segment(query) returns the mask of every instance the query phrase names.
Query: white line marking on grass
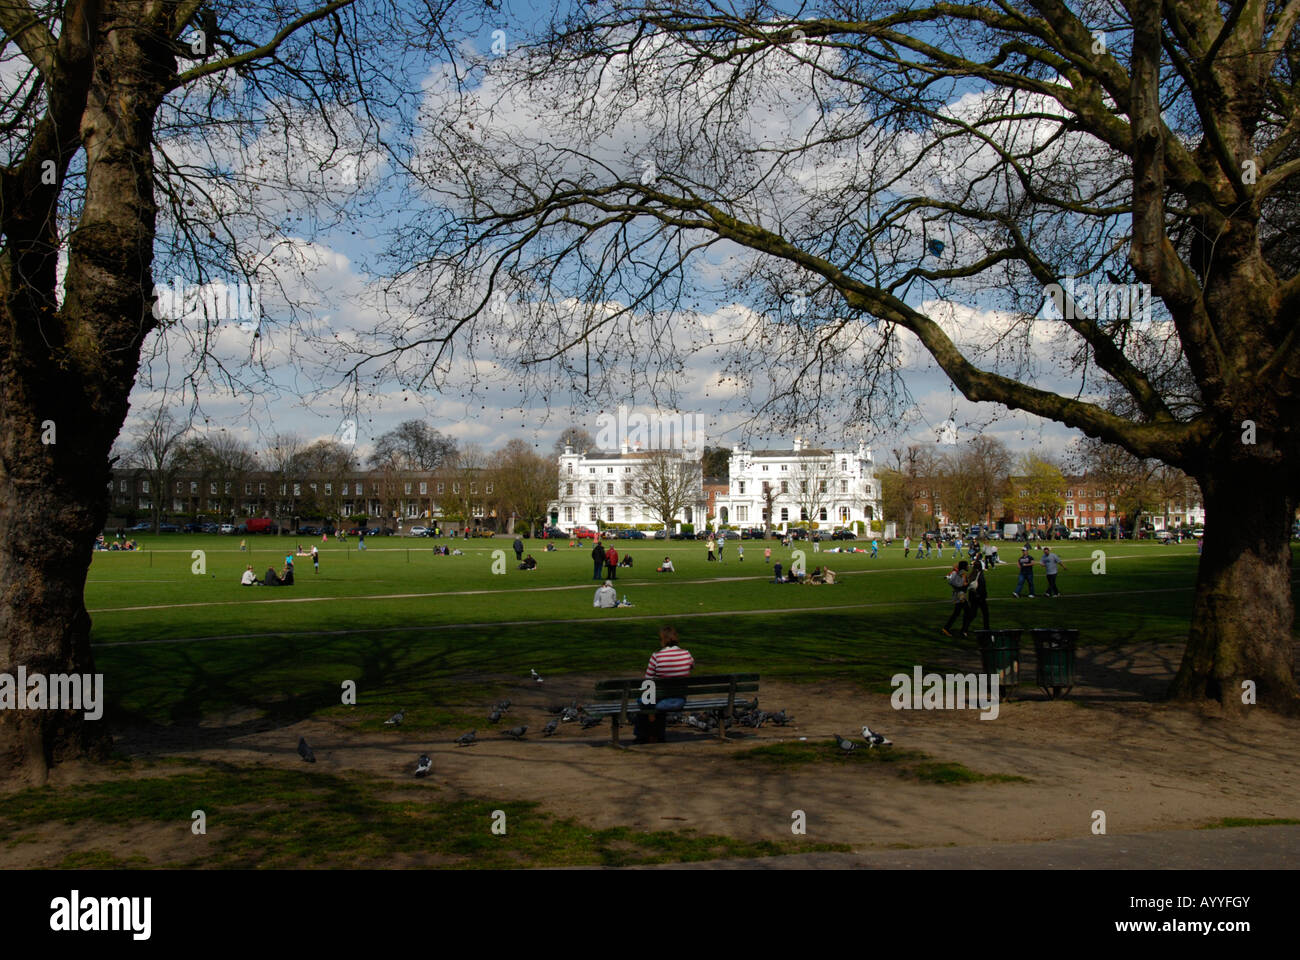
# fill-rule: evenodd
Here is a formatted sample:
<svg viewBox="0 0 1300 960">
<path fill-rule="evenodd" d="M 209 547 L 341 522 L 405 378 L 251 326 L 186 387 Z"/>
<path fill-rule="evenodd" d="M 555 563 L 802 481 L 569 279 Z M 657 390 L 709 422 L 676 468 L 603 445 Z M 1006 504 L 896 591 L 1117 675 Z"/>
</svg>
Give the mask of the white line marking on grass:
<svg viewBox="0 0 1300 960">
<path fill-rule="evenodd" d="M 102 647 L 198 642 L 275 637 L 301 637 L 471 629 L 559 624 L 608 623 L 612 618 L 597 616 L 592 617 L 545 620 L 488 621 L 403 627 L 371 628 L 339 630 L 275 631 L 251 634 L 235 634 L 180 638 L 166 638 L 136 641 L 92 642 L 91 646 Z M 951 601 L 944 599 L 881 601 L 802 608 L 797 607 L 674 613 L 662 613 L 618 616 L 615 622 L 654 620 L 783 614 L 821 614 L 844 610 L 905 606 L 951 606 Z M 1075 593 L 1054 598 L 1063 600 L 1190 591 L 1196 589 L 1194 585 L 1184 587 L 1115 591 L 1083 594 Z M 1015 598 L 990 598 L 991 603 L 1013 602 Z"/>
</svg>

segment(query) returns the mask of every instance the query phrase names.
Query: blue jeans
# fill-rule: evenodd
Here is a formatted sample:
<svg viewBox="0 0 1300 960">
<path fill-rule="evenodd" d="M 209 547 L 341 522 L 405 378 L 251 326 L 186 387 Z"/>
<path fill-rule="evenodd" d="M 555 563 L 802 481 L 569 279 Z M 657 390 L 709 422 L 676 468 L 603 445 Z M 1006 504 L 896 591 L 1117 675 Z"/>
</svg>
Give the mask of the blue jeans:
<svg viewBox="0 0 1300 960">
<path fill-rule="evenodd" d="M 1034 582 L 1032 572 L 1021 572 L 1019 576 L 1015 592 L 1019 595 L 1027 582 L 1030 595 L 1035 594 Z"/>
</svg>

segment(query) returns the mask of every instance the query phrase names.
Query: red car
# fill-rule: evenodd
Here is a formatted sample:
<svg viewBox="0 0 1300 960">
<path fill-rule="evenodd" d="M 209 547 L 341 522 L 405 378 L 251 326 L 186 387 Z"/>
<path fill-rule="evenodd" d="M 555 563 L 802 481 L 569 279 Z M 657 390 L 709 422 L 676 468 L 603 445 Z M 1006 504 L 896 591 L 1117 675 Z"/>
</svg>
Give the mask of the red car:
<svg viewBox="0 0 1300 960">
<path fill-rule="evenodd" d="M 590 538 L 597 538 L 599 535 L 597 531 L 586 527 L 579 526 L 574 528 L 573 533 L 574 536 L 579 539 Z"/>
</svg>

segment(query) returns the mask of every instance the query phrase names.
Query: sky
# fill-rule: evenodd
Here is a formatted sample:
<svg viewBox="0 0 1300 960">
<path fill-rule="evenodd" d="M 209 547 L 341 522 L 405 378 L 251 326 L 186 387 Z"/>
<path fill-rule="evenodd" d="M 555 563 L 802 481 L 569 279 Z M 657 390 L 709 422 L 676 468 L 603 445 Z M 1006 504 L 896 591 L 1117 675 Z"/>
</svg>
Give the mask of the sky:
<svg viewBox="0 0 1300 960">
<path fill-rule="evenodd" d="M 357 450 L 363 457 L 376 437 L 405 420 L 418 417 L 459 442 L 496 450 L 515 437 L 549 451 L 562 430 L 572 425 L 598 434 L 600 412 L 614 409 L 556 389 L 545 401 L 522 388 L 504 353 L 509 343 L 482 341 L 455 351 L 443 389 L 410 389 L 410 374 L 419 357 L 400 361 L 396 368 L 350 381 L 332 366 L 320 342 L 366 344 L 385 317 L 407 308 L 413 292 L 383 276 L 380 267 L 394 243 L 393 230 L 422 218 L 436 218 L 435 198 L 428 196 L 429 209 L 409 206 L 410 194 L 391 187 L 401 175 L 390 158 L 375 150 L 322 171 L 325 133 L 320 124 L 307 124 L 295 140 L 270 130 L 250 144 L 220 130 L 178 136 L 168 151 L 190 163 L 217 166 L 254 181 L 265 167 L 280 168 L 282 177 L 313 177 L 344 196 L 354 187 L 375 201 L 340 218 L 294 231 L 301 214 L 290 191 L 278 190 L 273 176 L 259 196 L 258 216 L 281 227 L 258 248 L 260 319 L 232 315 L 206 325 L 182 305 L 170 314 L 177 319 L 148 343 L 127 429 L 162 402 L 192 416 L 197 430 L 231 430 L 259 448 L 275 433 L 294 433 L 306 441 L 344 436 L 348 422 L 355 422 Z M 883 462 L 890 449 L 913 442 L 960 441 L 981 433 L 998 437 L 1015 451 L 1061 454 L 1077 433 L 1057 424 L 991 404 L 973 404 L 960 397 L 915 339 L 903 332 L 900 361 L 913 404 L 882 422 L 858 423 L 835 417 L 804 439 L 819 444 L 865 441 Z M 795 433 L 750 417 L 744 391 L 722 377 L 720 353 L 701 339 L 672 378 L 672 409 L 656 408 L 629 386 L 624 400 L 634 412 L 690 414 L 713 445 L 784 446 Z M 959 337 L 985 343 L 1005 320 L 970 291 L 957 302 L 940 302 L 921 290 L 911 299 Z M 1060 362 L 1060 336 L 1046 323 L 1036 326 L 1029 344 L 1035 385 L 1070 392 L 1079 387 Z M 697 327 L 724 341 L 752 317 L 752 305 L 715 295 L 698 307 Z M 797 137 L 810 121 L 795 77 L 777 94 L 784 108 L 763 118 L 772 137 Z M 518 139 L 544 142 L 554 121 L 529 103 L 495 101 L 495 123 L 516 123 Z M 441 115 L 448 65 L 433 59 L 413 67 L 408 78 L 428 117 Z M 503 57 L 513 56 L 513 30 L 484 21 L 466 44 L 485 52 L 504 39 Z M 600 149 L 636 154 L 645 135 L 630 120 L 612 129 Z M 723 256 L 696 263 L 694 282 L 717 291 L 726 270 L 745 265 Z M 200 277 L 171 278 L 164 270 L 156 282 L 196 295 Z M 210 359 L 206 370 L 196 374 L 193 349 L 203 333 Z M 972 107 L 969 90 L 953 100 L 954 113 Z M 421 129 L 408 129 L 412 152 L 419 153 Z M 490 76 L 481 82 L 485 102 L 493 95 Z M 964 239 L 948 236 L 952 256 Z"/>
</svg>

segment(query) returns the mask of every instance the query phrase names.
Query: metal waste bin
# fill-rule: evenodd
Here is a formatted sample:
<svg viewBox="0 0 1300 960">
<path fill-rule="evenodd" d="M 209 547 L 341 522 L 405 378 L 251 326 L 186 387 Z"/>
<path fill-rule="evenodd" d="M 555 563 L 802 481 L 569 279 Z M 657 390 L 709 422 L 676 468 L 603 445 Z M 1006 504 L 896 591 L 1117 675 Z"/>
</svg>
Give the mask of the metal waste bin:
<svg viewBox="0 0 1300 960">
<path fill-rule="evenodd" d="M 999 679 L 999 688 L 1001 696 L 1010 696 L 1019 683 L 1019 649 L 1022 630 L 975 630 L 975 638 L 981 652 L 983 674 L 997 675 Z"/>
<path fill-rule="evenodd" d="M 1075 683 L 1076 651 L 1079 631 L 1072 629 L 1036 629 L 1032 630 L 1036 659 L 1036 683 L 1051 699 L 1067 696 Z"/>
</svg>

